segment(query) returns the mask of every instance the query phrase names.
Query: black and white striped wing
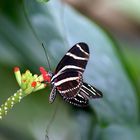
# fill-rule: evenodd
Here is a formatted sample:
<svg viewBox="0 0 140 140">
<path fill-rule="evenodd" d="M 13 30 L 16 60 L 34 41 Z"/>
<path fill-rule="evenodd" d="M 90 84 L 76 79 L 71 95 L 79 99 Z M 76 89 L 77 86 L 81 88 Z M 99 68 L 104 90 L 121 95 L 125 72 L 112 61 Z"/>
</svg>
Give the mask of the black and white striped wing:
<svg viewBox="0 0 140 140">
<path fill-rule="evenodd" d="M 79 91 L 81 86 L 82 86 L 83 82 L 82 76 L 79 72 L 73 71 L 65 71 L 64 73 L 60 74 L 57 78 L 56 80 L 55 78 L 54 86 L 61 95 L 66 97 L 67 98 L 71 98 L 75 96 Z"/>
<path fill-rule="evenodd" d="M 79 107 L 86 107 L 88 105 L 89 101 L 89 99 L 97 98 L 101 98 L 103 96 L 102 92 L 98 90 L 94 87 L 86 83 L 83 83 L 83 84 L 80 89 L 79 93 L 73 98 L 69 99 L 65 98 L 62 98 L 67 102 Z"/>
<path fill-rule="evenodd" d="M 69 70 L 78 71 L 83 73 L 86 67 L 89 57 L 89 49 L 87 44 L 85 43 L 78 43 L 74 45 L 65 55 L 59 63 L 57 67 L 56 66 L 55 75 L 59 75 L 59 74 Z"/>
<path fill-rule="evenodd" d="M 80 107 L 84 107 L 88 106 L 88 104 L 89 100 L 79 93 L 76 95 L 76 96 L 70 99 L 63 97 L 64 100 L 69 103 L 76 106 Z"/>
<path fill-rule="evenodd" d="M 83 84 L 80 89 L 80 94 L 84 96 L 86 99 L 90 99 L 99 98 L 103 97 L 103 96 L 102 92 L 97 89 L 91 85 L 84 82 L 83 83 Z"/>
<path fill-rule="evenodd" d="M 89 49 L 87 45 L 88 44 L 82 43 L 78 43 L 72 47 L 66 54 L 62 59 L 58 65 L 52 78 L 51 77 L 51 82 L 56 88 L 61 95 L 66 98 L 70 98 L 68 99 L 75 97 L 78 93 L 83 83 L 82 79 L 83 81 L 82 75 L 86 67 L 88 59 L 89 59 Z"/>
</svg>

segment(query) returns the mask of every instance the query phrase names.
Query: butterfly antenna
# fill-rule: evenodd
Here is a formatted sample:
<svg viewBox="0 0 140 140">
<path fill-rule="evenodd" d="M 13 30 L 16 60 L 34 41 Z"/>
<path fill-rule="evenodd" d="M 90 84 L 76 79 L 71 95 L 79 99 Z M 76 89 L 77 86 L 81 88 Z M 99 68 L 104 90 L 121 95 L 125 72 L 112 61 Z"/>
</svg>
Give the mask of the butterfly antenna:
<svg viewBox="0 0 140 140">
<path fill-rule="evenodd" d="M 52 70 L 49 62 L 49 58 L 45 48 L 43 43 L 42 42 L 42 46 L 44 50 L 46 58 L 47 58 L 47 62 L 49 69 L 50 72 Z"/>
</svg>

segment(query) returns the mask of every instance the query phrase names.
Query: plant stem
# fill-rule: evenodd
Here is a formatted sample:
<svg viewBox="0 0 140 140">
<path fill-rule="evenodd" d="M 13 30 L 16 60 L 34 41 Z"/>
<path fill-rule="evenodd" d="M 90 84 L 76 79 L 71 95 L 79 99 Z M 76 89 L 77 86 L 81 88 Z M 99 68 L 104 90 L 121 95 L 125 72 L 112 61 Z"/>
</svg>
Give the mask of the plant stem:
<svg viewBox="0 0 140 140">
<path fill-rule="evenodd" d="M 2 117 L 6 115 L 9 110 L 12 109 L 15 104 L 21 101 L 21 99 L 27 95 L 28 94 L 23 94 L 25 93 L 21 90 L 23 89 L 18 89 L 20 90 L 16 90 L 18 91 L 13 94 L 15 95 L 13 95 L 6 100 L 5 103 L 0 106 L 0 119 L 2 119 Z"/>
</svg>

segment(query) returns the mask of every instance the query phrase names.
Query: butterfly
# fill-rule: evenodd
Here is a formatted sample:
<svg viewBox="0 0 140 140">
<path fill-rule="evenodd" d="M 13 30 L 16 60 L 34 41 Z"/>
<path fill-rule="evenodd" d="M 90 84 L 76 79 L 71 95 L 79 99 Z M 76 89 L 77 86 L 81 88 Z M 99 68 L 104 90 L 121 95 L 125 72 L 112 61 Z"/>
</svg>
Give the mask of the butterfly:
<svg viewBox="0 0 140 140">
<path fill-rule="evenodd" d="M 83 81 L 83 73 L 86 67 L 87 63 L 89 59 L 89 48 L 87 44 L 83 42 L 81 42 L 76 44 L 66 53 L 57 66 L 54 73 L 51 76 L 50 81 L 52 89 L 49 97 L 49 102 L 52 103 L 53 103 L 56 97 L 56 94 L 59 93 L 65 101 L 76 106 L 80 107 L 84 107 L 88 105 L 89 101 L 89 99 L 100 98 L 103 96 L 102 92 L 97 89 L 91 85 Z"/>
</svg>

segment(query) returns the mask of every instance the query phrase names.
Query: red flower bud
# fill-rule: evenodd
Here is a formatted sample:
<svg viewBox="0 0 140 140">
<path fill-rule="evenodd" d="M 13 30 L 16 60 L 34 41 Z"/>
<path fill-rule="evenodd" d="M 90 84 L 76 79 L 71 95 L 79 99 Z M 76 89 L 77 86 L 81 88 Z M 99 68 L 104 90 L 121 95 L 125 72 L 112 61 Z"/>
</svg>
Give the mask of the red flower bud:
<svg viewBox="0 0 140 140">
<path fill-rule="evenodd" d="M 36 81 L 33 81 L 31 84 L 32 87 L 36 87 L 37 83 Z"/>
<path fill-rule="evenodd" d="M 19 71 L 19 67 L 14 67 L 14 72 L 15 72 Z"/>
</svg>

